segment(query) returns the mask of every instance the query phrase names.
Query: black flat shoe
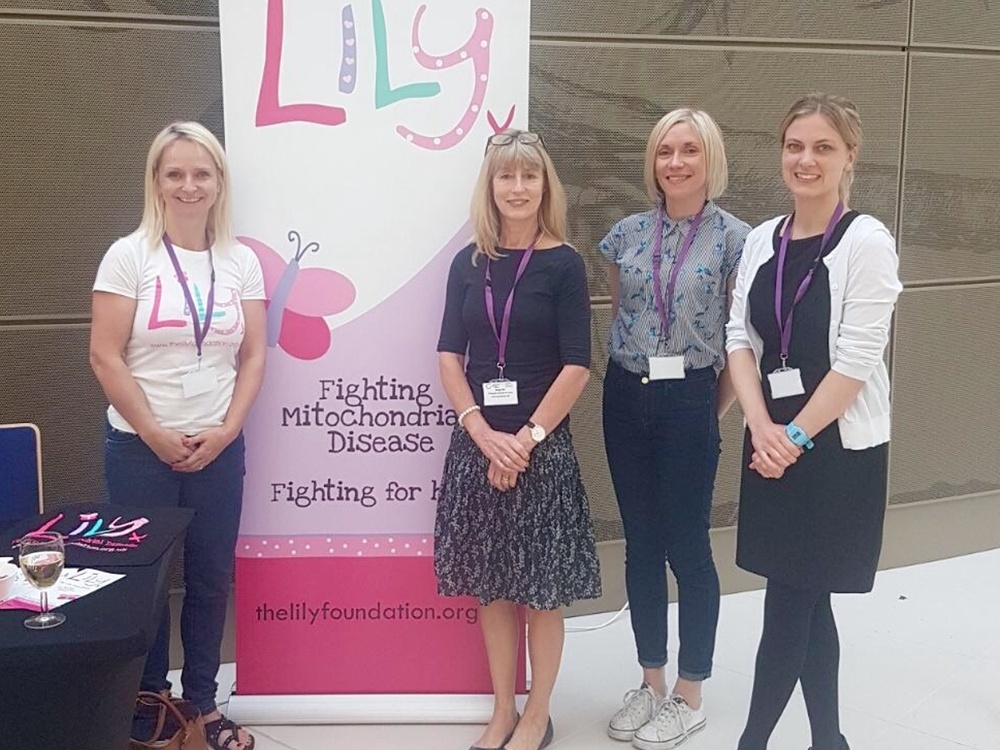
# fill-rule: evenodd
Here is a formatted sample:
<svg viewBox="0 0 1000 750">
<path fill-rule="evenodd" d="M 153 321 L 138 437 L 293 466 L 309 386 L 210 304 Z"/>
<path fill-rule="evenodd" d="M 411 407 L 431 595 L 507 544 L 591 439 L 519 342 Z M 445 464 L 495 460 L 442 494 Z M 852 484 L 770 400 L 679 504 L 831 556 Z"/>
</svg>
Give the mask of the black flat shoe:
<svg viewBox="0 0 1000 750">
<path fill-rule="evenodd" d="M 473 745 L 469 747 L 469 750 L 503 750 L 505 745 L 512 737 L 515 731 L 521 715 L 518 714 L 515 721 L 514 727 L 510 731 L 499 747 L 495 748 L 484 748 L 479 746 Z"/>
<path fill-rule="evenodd" d="M 535 750 L 543 750 L 549 746 L 553 740 L 554 732 L 552 721 L 550 716 L 547 725 L 546 730 L 540 743 Z M 507 741 L 505 741 L 504 746 L 499 750 L 508 750 L 506 743 L 510 739 L 509 736 Z"/>
<path fill-rule="evenodd" d="M 849 745 L 845 737 L 842 734 L 840 738 L 841 744 L 839 750 L 851 750 Z M 812 750 L 811 746 L 808 750 Z"/>
</svg>

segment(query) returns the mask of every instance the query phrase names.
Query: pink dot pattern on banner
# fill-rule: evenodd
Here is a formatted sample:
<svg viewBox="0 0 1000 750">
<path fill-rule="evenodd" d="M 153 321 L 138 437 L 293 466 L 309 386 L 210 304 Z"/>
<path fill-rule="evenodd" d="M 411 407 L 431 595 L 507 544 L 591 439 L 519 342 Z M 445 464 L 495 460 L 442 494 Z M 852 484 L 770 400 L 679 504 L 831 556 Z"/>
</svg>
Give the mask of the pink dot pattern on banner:
<svg viewBox="0 0 1000 750">
<path fill-rule="evenodd" d="M 434 542 L 432 534 L 402 534 L 395 533 L 383 535 L 307 535 L 281 538 L 279 542 L 265 537 L 251 536 L 240 536 L 237 547 L 237 555 L 244 558 L 335 557 L 416 557 L 433 556 Z"/>
<path fill-rule="evenodd" d="M 494 22 L 493 14 L 483 7 L 476 10 L 476 25 L 470 38 L 461 48 L 442 56 L 427 54 L 420 42 L 419 26 L 427 5 L 421 5 L 414 18 L 411 37 L 414 56 L 423 68 L 436 70 L 449 68 L 467 61 L 471 58 L 475 75 L 475 84 L 470 103 L 459 123 L 447 133 L 437 136 L 422 135 L 402 125 L 396 127 L 397 133 L 408 141 L 428 150 L 446 150 L 461 142 L 474 124 L 485 98 L 489 79 L 490 59 L 490 47 Z"/>
</svg>

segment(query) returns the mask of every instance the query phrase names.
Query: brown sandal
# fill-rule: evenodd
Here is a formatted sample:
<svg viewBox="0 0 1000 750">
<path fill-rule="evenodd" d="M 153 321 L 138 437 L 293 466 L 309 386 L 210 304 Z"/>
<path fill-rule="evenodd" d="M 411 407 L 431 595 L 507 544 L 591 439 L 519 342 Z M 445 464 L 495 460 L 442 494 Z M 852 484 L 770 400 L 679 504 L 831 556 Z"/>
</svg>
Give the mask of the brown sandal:
<svg viewBox="0 0 1000 750">
<path fill-rule="evenodd" d="M 239 733 L 242 729 L 246 733 L 248 739 L 242 750 L 253 750 L 255 743 L 255 738 L 247 730 L 226 717 L 222 716 L 218 719 L 205 723 L 206 738 L 209 746 L 213 750 L 235 750 L 235 746 L 240 744 Z M 220 743 L 220 735 L 226 731 L 230 731 L 229 736 Z"/>
</svg>

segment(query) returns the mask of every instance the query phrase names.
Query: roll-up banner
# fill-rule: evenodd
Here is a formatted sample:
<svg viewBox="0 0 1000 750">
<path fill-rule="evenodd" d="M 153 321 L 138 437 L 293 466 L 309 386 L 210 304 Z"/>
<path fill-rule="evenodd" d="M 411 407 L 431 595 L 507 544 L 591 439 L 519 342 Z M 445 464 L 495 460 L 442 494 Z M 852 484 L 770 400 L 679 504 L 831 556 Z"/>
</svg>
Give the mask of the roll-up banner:
<svg viewBox="0 0 1000 750">
<path fill-rule="evenodd" d="M 237 234 L 261 259 L 268 299 L 268 362 L 264 386 L 246 428 L 248 451 L 243 517 L 237 552 L 237 689 L 229 711 L 245 722 L 476 721 L 489 714 L 491 690 L 475 600 L 438 597 L 433 570 L 433 524 L 442 463 L 456 418 L 439 384 L 435 351 L 449 263 L 470 238 L 469 201 L 488 136 L 506 127 L 527 125 L 530 5 L 527 1 L 407 0 L 222 0 L 220 5 L 226 141 L 231 170 Z"/>
</svg>

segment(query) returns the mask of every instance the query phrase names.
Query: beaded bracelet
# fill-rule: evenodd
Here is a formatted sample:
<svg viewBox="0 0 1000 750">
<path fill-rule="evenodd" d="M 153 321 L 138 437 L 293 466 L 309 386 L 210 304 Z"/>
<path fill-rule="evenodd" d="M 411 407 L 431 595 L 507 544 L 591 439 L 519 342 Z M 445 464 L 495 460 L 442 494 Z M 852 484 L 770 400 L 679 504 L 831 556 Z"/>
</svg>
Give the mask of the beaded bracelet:
<svg viewBox="0 0 1000 750">
<path fill-rule="evenodd" d="M 458 416 L 457 419 L 459 426 L 465 428 L 463 423 L 465 418 L 474 411 L 479 411 L 481 406 L 475 404 L 463 410 Z"/>
</svg>

